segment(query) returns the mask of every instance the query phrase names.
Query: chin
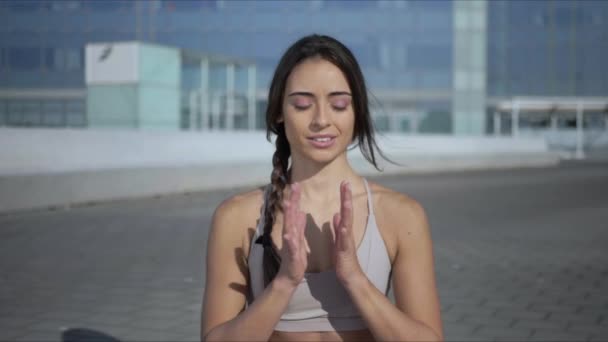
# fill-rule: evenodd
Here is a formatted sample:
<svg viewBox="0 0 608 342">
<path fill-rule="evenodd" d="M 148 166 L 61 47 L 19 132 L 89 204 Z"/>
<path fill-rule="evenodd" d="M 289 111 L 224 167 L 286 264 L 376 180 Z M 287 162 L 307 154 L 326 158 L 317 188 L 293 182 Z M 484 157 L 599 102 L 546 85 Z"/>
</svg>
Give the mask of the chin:
<svg viewBox="0 0 608 342">
<path fill-rule="evenodd" d="M 311 162 L 321 164 L 329 164 L 342 155 L 342 153 L 337 150 L 315 150 L 311 151 L 305 151 L 302 155 L 303 157 Z"/>
</svg>

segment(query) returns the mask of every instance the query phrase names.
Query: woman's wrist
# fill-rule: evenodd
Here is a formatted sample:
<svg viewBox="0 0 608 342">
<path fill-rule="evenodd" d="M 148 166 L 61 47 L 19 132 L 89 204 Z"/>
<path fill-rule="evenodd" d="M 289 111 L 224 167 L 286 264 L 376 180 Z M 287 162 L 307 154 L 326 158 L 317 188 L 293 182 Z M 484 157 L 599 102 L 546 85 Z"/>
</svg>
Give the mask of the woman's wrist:
<svg viewBox="0 0 608 342">
<path fill-rule="evenodd" d="M 272 289 L 277 292 L 283 294 L 291 296 L 295 290 L 297 286 L 291 281 L 283 277 L 277 276 L 272 280 L 271 285 Z"/>
<path fill-rule="evenodd" d="M 345 289 L 349 292 L 355 292 L 359 289 L 364 286 L 368 280 L 367 276 L 362 272 L 354 272 L 344 277 L 341 278 L 340 281 Z"/>
</svg>

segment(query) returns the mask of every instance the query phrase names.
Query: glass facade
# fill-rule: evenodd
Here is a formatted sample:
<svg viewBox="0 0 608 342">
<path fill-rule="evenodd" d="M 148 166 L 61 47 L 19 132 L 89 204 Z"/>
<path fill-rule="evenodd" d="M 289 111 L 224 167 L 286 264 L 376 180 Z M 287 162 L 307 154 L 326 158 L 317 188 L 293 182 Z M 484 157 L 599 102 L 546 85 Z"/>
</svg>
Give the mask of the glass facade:
<svg viewBox="0 0 608 342">
<path fill-rule="evenodd" d="M 333 35 L 352 49 L 361 64 L 370 90 L 385 107 L 374 115 L 381 127 L 400 130 L 412 126 L 406 114 L 396 122 L 388 120 L 386 110 L 402 113 L 423 113 L 418 127 L 424 132 L 453 132 L 455 84 L 456 65 L 463 71 L 461 62 L 467 60 L 468 46 L 455 47 L 455 37 L 467 36 L 455 31 L 456 3 L 442 0 L 365 0 L 349 1 L 327 0 L 295 1 L 248 0 L 158 0 L 140 1 L 118 0 L 11 0 L 0 2 L 0 113 L 5 113 L 0 122 L 7 122 L 13 99 L 2 96 L 2 89 L 84 89 L 84 47 L 87 43 L 121 41 L 144 41 L 207 53 L 246 59 L 256 63 L 258 98 L 261 103 L 278 59 L 286 47 L 298 38 L 312 32 Z M 471 52 L 472 56 L 485 56 L 486 60 L 474 65 L 484 65 L 484 89 L 479 97 L 507 97 L 521 95 L 605 95 L 608 91 L 608 26 L 608 1 L 505 1 L 487 1 L 481 16 L 471 16 L 487 22 L 484 38 L 483 54 Z M 209 78 L 221 78 L 210 65 Z M 467 104 L 455 104 L 462 112 L 467 110 Z M 465 52 L 457 62 L 457 51 Z M 197 80 L 182 80 L 184 85 Z"/>
<path fill-rule="evenodd" d="M 608 17 L 608 1 L 507 1 L 488 1 L 488 52 L 488 96 L 506 97 L 526 95 L 539 96 L 606 96 L 608 92 Z"/>
</svg>

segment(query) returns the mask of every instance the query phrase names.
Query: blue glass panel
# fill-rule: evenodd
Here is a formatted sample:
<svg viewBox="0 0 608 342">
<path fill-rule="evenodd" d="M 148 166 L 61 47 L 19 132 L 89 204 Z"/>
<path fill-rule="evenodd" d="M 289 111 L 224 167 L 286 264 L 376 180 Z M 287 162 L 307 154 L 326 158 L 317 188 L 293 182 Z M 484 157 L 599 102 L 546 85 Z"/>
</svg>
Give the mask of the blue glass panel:
<svg viewBox="0 0 608 342">
<path fill-rule="evenodd" d="M 40 59 L 40 49 L 33 47 L 14 47 L 8 49 L 8 57 L 10 68 L 16 70 L 26 70 L 37 69 L 41 66 Z"/>
<path fill-rule="evenodd" d="M 407 65 L 412 68 L 431 69 L 442 68 L 447 69 L 451 66 L 452 58 L 452 50 L 451 46 L 443 45 L 434 45 L 412 44 L 408 46 L 407 57 Z"/>
<path fill-rule="evenodd" d="M 324 0 L 323 3 L 323 8 L 326 8 L 330 9 L 334 8 L 351 9 L 371 9 L 378 8 L 378 2 L 375 0 L 359 0 L 355 1 L 347 0 Z"/>
<path fill-rule="evenodd" d="M 408 8 L 431 11 L 441 11 L 450 12 L 452 8 L 452 0 L 409 0 L 407 6 Z"/>
<path fill-rule="evenodd" d="M 451 72 L 447 70 L 443 72 L 439 71 L 429 71 L 421 73 L 420 81 L 419 86 L 424 89 L 452 89 L 451 78 Z"/>
<path fill-rule="evenodd" d="M 216 4 L 214 0 L 162 0 L 162 9 L 166 11 L 197 11 L 201 10 L 205 8 L 215 8 Z"/>
<path fill-rule="evenodd" d="M 89 30 L 111 31 L 120 32 L 134 32 L 136 29 L 136 21 L 135 21 L 132 13 L 122 11 L 120 12 L 99 12 L 91 13 L 86 16 L 78 16 L 74 19 L 70 18 L 68 27 L 75 31 L 81 31 L 85 26 Z M 152 30 L 156 30 L 154 26 L 150 27 L 148 25 L 144 25 L 144 22 L 139 22 L 140 31 L 145 32 Z M 131 39 L 132 35 L 128 37 Z"/>
<path fill-rule="evenodd" d="M 133 9 L 135 2 L 130 0 L 88 0 L 83 2 L 86 8 L 88 8 L 93 11 L 109 11 L 124 10 Z"/>
<path fill-rule="evenodd" d="M 379 57 L 379 48 L 377 43 L 371 42 L 366 43 L 347 43 L 348 47 L 354 55 L 361 67 L 374 67 L 376 68 L 380 66 Z"/>
<path fill-rule="evenodd" d="M 11 10 L 18 11 L 36 11 L 41 9 L 48 4 L 46 1 L 24 0 L 6 0 L 8 1 L 3 1 L 3 5 L 7 8 Z"/>
</svg>

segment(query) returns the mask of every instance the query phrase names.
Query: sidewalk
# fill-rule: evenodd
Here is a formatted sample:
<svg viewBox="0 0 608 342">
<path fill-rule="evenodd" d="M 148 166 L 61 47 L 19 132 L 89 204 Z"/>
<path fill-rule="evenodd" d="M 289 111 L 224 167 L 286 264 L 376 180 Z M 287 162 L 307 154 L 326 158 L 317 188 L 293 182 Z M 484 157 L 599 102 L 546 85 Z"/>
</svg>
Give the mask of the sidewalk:
<svg viewBox="0 0 608 342">
<path fill-rule="evenodd" d="M 450 341 L 522 341 L 608 341 L 608 255 L 605 250 L 608 243 L 608 164 L 593 163 L 546 168 L 387 176 L 369 179 L 409 194 L 420 201 L 427 210 L 433 233 L 436 267 L 446 339 Z M 204 278 L 204 258 L 208 225 L 214 209 L 221 200 L 240 190 L 234 189 L 138 200 L 122 201 L 62 210 L 0 215 L 0 341 L 76 341 L 85 328 L 89 334 L 98 333 L 99 341 L 194 341 L 199 339 L 199 318 Z"/>
</svg>

